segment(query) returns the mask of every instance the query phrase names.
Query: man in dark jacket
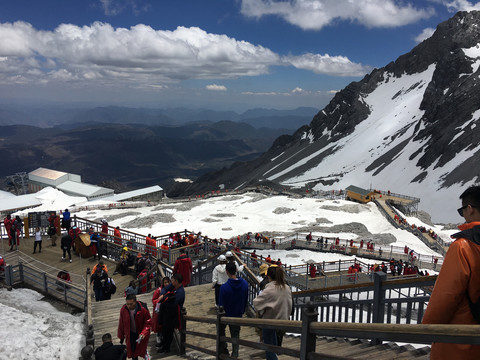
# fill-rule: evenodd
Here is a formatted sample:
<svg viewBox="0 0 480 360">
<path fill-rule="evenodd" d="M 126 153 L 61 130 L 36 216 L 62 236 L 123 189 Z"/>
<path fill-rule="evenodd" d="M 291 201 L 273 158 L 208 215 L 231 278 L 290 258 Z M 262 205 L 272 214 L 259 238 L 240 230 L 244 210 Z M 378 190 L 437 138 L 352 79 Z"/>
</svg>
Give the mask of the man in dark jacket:
<svg viewBox="0 0 480 360">
<path fill-rule="evenodd" d="M 156 352 L 163 353 L 169 353 L 175 327 L 179 327 L 181 325 L 178 321 L 180 316 L 180 312 L 185 300 L 185 293 L 184 288 L 182 285 L 182 276 L 179 272 L 173 275 L 171 280 L 171 284 L 166 288 L 165 293 L 159 297 L 160 306 L 159 319 L 162 325 L 162 342 L 160 343 L 160 347 Z"/>
<path fill-rule="evenodd" d="M 72 239 L 70 235 L 68 234 L 64 234 L 61 239 L 61 245 L 63 252 L 62 260 L 65 260 L 66 258 L 66 254 L 68 253 L 70 263 L 72 262 L 71 249 L 72 243 Z"/>
<path fill-rule="evenodd" d="M 95 271 L 91 276 L 90 280 L 90 284 L 94 283 L 93 284 L 93 285 L 95 296 L 96 301 L 103 301 L 105 296 L 104 292 L 105 284 L 108 278 L 108 273 L 101 267 L 97 267 Z"/>
<path fill-rule="evenodd" d="M 175 262 L 174 267 L 173 274 L 177 273 L 181 274 L 183 279 L 182 284 L 183 286 L 187 286 L 190 283 L 191 279 L 191 274 L 193 270 L 192 262 L 190 258 L 186 255 L 185 250 L 183 247 L 180 251 L 181 255 L 179 256 Z"/>
<path fill-rule="evenodd" d="M 242 317 L 245 311 L 248 297 L 248 283 L 243 279 L 236 277 L 237 268 L 235 263 L 229 262 L 226 266 L 226 272 L 229 278 L 227 282 L 220 287 L 219 302 L 219 306 L 223 306 L 225 312 L 225 316 L 230 317 Z M 229 325 L 230 333 L 232 338 L 239 338 L 240 326 L 236 325 Z M 238 357 L 239 348 L 239 344 L 232 344 L 232 357 Z M 220 324 L 220 336 L 225 336 L 226 324 Z M 223 349 L 223 353 L 228 354 L 227 346 L 226 343 L 222 343 L 219 349 Z"/>
<path fill-rule="evenodd" d="M 112 337 L 110 333 L 107 333 L 102 336 L 102 340 L 103 344 L 95 350 L 95 360 L 126 360 L 127 356 L 126 345 L 113 345 L 112 341 Z"/>
<path fill-rule="evenodd" d="M 130 294 L 126 296 L 126 304 L 121 308 L 117 334 L 122 345 L 125 339 L 127 350 L 127 356 L 133 360 L 138 360 L 139 355 L 145 359 L 151 328 L 151 318 L 150 313 L 145 303 L 136 300 L 136 295 Z"/>
<path fill-rule="evenodd" d="M 63 213 L 62 224 L 62 226 L 61 227 L 66 229 L 67 231 L 67 233 L 70 229 L 71 225 L 71 215 L 67 208 Z"/>
</svg>

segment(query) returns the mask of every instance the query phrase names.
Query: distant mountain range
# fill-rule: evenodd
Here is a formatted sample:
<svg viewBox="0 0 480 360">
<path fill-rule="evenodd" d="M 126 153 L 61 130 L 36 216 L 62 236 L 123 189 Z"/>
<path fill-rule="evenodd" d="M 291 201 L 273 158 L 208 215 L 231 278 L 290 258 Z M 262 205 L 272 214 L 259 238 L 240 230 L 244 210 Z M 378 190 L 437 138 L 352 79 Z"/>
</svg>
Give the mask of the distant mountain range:
<svg viewBox="0 0 480 360">
<path fill-rule="evenodd" d="M 312 117 L 317 113 L 319 109 L 308 107 L 301 107 L 293 110 L 257 109 L 252 109 L 240 114 L 233 111 L 219 111 L 204 109 L 172 108 L 168 109 L 149 109 L 112 106 L 89 108 L 44 107 L 14 106 L 0 106 L 0 126 L 17 125 L 29 125 L 41 127 L 48 127 L 59 126 L 65 129 L 71 129 L 88 124 L 100 123 L 119 124 L 139 124 L 155 126 L 179 126 L 191 123 L 213 123 L 221 121 L 243 122 L 257 128 L 284 129 L 295 129 L 310 122 Z"/>
<path fill-rule="evenodd" d="M 350 185 L 388 190 L 421 198 L 421 207 L 431 213 L 435 220 L 461 222 L 454 208 L 459 202 L 458 197 L 465 187 L 480 180 L 480 26 L 480 11 L 458 12 L 454 17 L 438 26 L 434 34 L 411 51 L 382 68 L 374 70 L 360 81 L 351 83 L 336 95 L 326 107 L 315 115 L 309 125 L 299 127 L 293 135 L 281 135 L 262 156 L 248 162 L 234 164 L 229 168 L 202 176 L 196 182 L 177 187 L 175 192 L 183 194 L 201 193 L 222 184 L 229 189 L 265 183 L 277 186 L 324 190 L 343 189 Z"/>
<path fill-rule="evenodd" d="M 229 166 L 235 162 L 248 160 L 257 157 L 269 148 L 274 140 L 282 134 L 292 134 L 293 130 L 285 128 L 257 128 L 246 123 L 225 120 L 216 122 L 208 121 L 189 122 L 179 126 L 157 126 L 131 122 L 125 124 L 119 123 L 119 118 L 127 122 L 143 111 L 117 108 L 92 109 L 97 117 L 90 117 L 88 122 L 65 123 L 49 128 L 25 125 L 0 126 L 0 156 L 3 164 L 0 168 L 0 178 L 20 172 L 28 172 L 39 167 L 49 168 L 79 174 L 85 182 L 96 184 L 118 183 L 127 189 L 131 189 L 157 184 L 167 189 L 175 177 L 194 179 L 207 172 L 216 170 Z M 112 121 L 108 123 L 92 121 L 94 120 Z"/>
</svg>

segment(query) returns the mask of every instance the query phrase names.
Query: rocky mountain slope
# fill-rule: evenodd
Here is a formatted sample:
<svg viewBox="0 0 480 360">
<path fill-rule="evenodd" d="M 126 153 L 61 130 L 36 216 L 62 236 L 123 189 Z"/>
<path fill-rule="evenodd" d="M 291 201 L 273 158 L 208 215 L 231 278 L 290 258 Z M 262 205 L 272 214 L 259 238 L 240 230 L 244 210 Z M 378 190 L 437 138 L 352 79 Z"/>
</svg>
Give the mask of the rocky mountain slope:
<svg viewBox="0 0 480 360">
<path fill-rule="evenodd" d="M 431 213 L 435 220 L 444 221 L 456 220 L 453 207 L 458 203 L 458 197 L 462 189 L 478 180 L 480 173 L 480 147 L 479 143 L 480 129 L 477 125 L 480 115 L 479 67 L 480 63 L 480 11 L 458 13 L 446 22 L 440 24 L 433 35 L 406 54 L 382 68 L 374 70 L 360 81 L 351 83 L 336 95 L 329 104 L 314 117 L 310 124 L 299 128 L 292 136 L 286 135 L 277 138 L 270 149 L 257 159 L 243 163 L 237 163 L 228 169 L 204 175 L 182 192 L 194 193 L 210 190 L 220 184 L 232 189 L 247 185 L 269 182 L 283 186 L 302 187 L 320 190 L 342 189 L 352 184 L 365 188 L 390 189 L 395 192 L 422 197 L 421 207 Z"/>
</svg>

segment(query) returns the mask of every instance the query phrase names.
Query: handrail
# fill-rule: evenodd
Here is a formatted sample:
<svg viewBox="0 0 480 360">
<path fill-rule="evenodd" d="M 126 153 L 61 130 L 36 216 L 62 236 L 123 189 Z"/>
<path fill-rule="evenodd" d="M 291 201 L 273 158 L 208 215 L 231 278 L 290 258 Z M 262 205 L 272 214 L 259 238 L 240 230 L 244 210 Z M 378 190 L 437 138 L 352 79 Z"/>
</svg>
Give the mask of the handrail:
<svg viewBox="0 0 480 360">
<path fill-rule="evenodd" d="M 387 341 L 399 341 L 413 343 L 427 344 L 433 342 L 455 343 L 480 345 L 480 325 L 442 324 L 395 324 L 361 323 L 325 322 L 311 324 L 311 331 L 317 335 L 326 336 L 337 336 L 363 338 L 368 339 L 374 337 Z"/>
<path fill-rule="evenodd" d="M 222 341 L 238 344 L 256 349 L 274 351 L 278 354 L 289 354 L 305 360 L 316 354 L 316 336 L 368 339 L 376 338 L 380 341 L 399 341 L 411 343 L 426 344 L 438 342 L 480 345 L 480 325 L 434 324 L 409 324 L 351 323 L 335 322 L 325 323 L 316 321 L 318 314 L 310 304 L 304 311 L 303 321 L 248 318 L 226 317 L 219 312 L 216 317 L 208 316 L 192 316 L 184 315 L 182 321 L 182 331 L 197 336 L 211 339 L 216 338 L 217 342 Z M 302 338 L 300 349 L 296 349 L 273 346 L 261 343 L 219 336 L 219 324 L 272 329 L 301 334 Z M 210 324 L 216 324 L 216 335 L 197 332 L 189 332 L 186 326 L 188 321 Z M 212 351 L 189 343 L 185 340 L 182 349 L 186 347 L 193 348 L 206 353 L 212 353 Z M 218 353 L 217 359 L 222 358 Z"/>
<path fill-rule="evenodd" d="M 295 292 L 291 294 L 295 297 L 298 296 L 318 296 L 332 291 L 348 289 L 358 289 L 365 288 L 373 286 L 374 282 L 369 282 L 353 284 L 335 286 L 319 289 L 312 289 Z M 397 285 L 409 284 L 418 286 L 422 286 L 422 284 L 428 282 L 437 280 L 438 275 L 434 275 L 430 276 L 419 277 L 406 279 L 390 279 L 383 282 L 384 286 L 391 286 L 393 287 Z"/>
</svg>

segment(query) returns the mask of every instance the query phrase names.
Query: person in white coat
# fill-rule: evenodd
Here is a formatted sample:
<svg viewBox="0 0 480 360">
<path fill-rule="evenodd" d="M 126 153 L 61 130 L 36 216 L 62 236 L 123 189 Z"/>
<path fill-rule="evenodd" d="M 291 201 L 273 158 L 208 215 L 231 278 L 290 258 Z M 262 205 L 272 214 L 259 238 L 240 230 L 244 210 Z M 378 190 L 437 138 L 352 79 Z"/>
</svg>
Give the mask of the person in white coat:
<svg viewBox="0 0 480 360">
<path fill-rule="evenodd" d="M 268 319 L 288 320 L 291 312 L 292 304 L 292 296 L 290 287 L 286 283 L 285 278 L 285 274 L 282 268 L 277 266 L 269 266 L 267 273 L 267 277 L 269 281 L 266 285 L 264 289 L 253 301 L 254 308 L 259 314 L 261 318 Z M 262 328 L 262 335 L 264 344 L 278 345 L 277 340 L 277 330 Z M 273 352 L 266 351 L 266 360 L 276 360 L 278 359 L 277 355 Z"/>
<path fill-rule="evenodd" d="M 215 290 L 215 307 L 219 308 L 218 307 L 218 302 L 220 289 L 221 285 L 222 285 L 228 281 L 228 276 L 226 272 L 226 267 L 227 261 L 226 257 L 223 254 L 218 257 L 219 262 L 220 262 L 214 269 L 212 275 L 212 285 Z"/>
</svg>

